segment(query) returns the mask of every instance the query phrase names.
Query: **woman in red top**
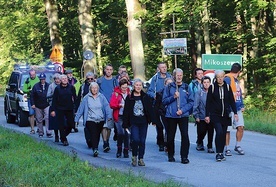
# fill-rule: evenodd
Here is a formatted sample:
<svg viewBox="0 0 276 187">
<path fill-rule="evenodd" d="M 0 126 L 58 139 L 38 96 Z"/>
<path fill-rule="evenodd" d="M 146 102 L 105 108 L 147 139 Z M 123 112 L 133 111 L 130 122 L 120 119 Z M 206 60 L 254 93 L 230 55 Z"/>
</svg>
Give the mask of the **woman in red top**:
<svg viewBox="0 0 276 187">
<path fill-rule="evenodd" d="M 125 101 L 126 97 L 130 94 L 130 90 L 128 86 L 128 81 L 125 79 L 121 79 L 119 82 L 119 86 L 115 87 L 111 97 L 110 104 L 110 106 L 113 110 L 113 119 L 114 119 L 117 130 L 117 152 L 116 157 L 119 158 L 122 156 L 122 145 L 124 142 L 124 148 L 123 155 L 124 153 L 124 158 L 128 158 L 129 157 L 128 153 L 129 147 L 129 137 L 128 133 L 124 130 L 122 126 L 123 120 L 123 113 Z"/>
</svg>

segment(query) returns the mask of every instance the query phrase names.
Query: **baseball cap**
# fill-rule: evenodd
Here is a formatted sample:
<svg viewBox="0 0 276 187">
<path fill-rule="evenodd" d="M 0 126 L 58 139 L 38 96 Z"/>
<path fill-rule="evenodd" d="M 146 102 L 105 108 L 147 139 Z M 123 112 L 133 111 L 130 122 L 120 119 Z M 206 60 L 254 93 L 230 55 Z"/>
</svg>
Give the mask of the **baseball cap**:
<svg viewBox="0 0 276 187">
<path fill-rule="evenodd" d="M 46 75 L 43 73 L 42 72 L 39 76 L 40 81 L 42 79 L 46 79 Z"/>
</svg>

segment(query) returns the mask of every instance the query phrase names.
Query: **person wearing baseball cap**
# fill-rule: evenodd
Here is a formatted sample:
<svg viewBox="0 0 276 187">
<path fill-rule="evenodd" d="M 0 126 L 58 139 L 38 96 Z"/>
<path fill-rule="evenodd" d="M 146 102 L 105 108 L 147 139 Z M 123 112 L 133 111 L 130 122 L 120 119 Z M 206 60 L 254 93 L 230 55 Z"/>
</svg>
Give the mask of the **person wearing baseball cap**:
<svg viewBox="0 0 276 187">
<path fill-rule="evenodd" d="M 31 92 L 30 99 L 31 103 L 31 107 L 35 110 L 35 116 L 37 124 L 38 129 L 39 137 L 43 137 L 44 133 L 43 126 L 43 119 L 45 120 L 45 124 L 46 132 L 47 137 L 50 138 L 52 137 L 52 132 L 53 131 L 49 130 L 49 104 L 47 98 L 47 94 L 49 86 L 49 83 L 46 82 L 46 77 L 45 73 L 40 73 L 38 77 L 40 81 L 41 82 L 36 83 L 33 88 Z"/>
</svg>

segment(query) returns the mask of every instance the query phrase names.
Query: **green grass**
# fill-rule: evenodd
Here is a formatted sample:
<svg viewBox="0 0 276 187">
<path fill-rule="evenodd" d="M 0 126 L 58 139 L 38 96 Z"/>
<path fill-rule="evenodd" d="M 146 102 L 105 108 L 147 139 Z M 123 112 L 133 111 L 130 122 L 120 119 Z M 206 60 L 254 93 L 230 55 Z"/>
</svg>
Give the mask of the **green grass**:
<svg viewBox="0 0 276 187">
<path fill-rule="evenodd" d="M 265 134 L 276 135 L 276 117 L 275 119 L 276 112 L 271 112 L 263 111 L 256 109 L 249 109 L 251 110 L 247 110 L 244 112 L 245 128 L 247 130 L 254 131 L 263 133 Z"/>
<path fill-rule="evenodd" d="M 17 133 L 0 127 L 0 150 L 1 154 L 0 161 L 0 186 L 29 187 L 54 187 L 52 186 L 64 187 L 71 186 L 69 187 L 81 186 L 79 187 L 110 186 L 139 187 L 144 186 L 154 187 L 161 186 L 180 186 L 180 185 L 170 181 L 159 184 L 146 180 L 141 176 L 134 176 L 130 171 L 128 174 L 117 172 L 119 171 L 102 168 L 96 168 L 92 166 L 87 162 L 80 161 L 77 157 L 77 152 L 70 155 L 66 154 L 49 147 L 43 143 L 39 143 L 26 135 Z"/>
</svg>

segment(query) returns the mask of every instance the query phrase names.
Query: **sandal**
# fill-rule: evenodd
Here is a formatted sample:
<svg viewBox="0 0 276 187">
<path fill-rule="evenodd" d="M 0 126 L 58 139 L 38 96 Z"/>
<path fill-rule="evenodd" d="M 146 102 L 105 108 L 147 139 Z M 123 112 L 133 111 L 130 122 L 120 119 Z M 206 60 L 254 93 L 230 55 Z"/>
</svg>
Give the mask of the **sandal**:
<svg viewBox="0 0 276 187">
<path fill-rule="evenodd" d="M 35 132 L 36 131 L 32 130 L 31 129 L 30 134 L 35 134 Z"/>
</svg>

